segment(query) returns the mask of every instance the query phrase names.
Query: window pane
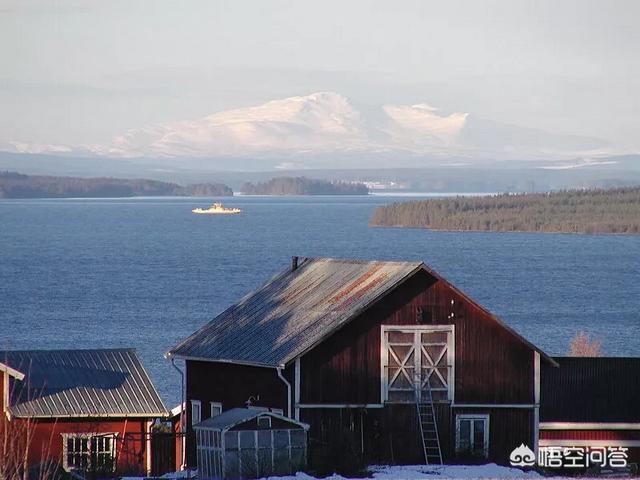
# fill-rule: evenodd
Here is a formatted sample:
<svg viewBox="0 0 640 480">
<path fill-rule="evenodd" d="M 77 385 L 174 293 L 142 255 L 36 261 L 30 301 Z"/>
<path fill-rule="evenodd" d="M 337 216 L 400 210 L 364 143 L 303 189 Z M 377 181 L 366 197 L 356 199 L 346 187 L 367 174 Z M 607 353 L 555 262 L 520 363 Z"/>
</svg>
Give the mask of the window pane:
<svg viewBox="0 0 640 480">
<path fill-rule="evenodd" d="M 271 426 L 271 417 L 267 416 L 260 416 L 262 417 L 258 417 L 257 421 L 259 429 L 260 428 L 270 428 Z"/>
<path fill-rule="evenodd" d="M 258 468 L 259 470 L 258 475 L 262 477 L 271 476 L 273 473 L 271 450 L 269 449 L 260 449 L 258 452 Z"/>
<path fill-rule="evenodd" d="M 388 331 L 388 343 L 412 343 L 414 340 L 414 333 L 412 332 L 404 333 L 406 332 Z"/>
<path fill-rule="evenodd" d="M 275 450 L 274 455 L 275 473 L 281 475 L 290 473 L 289 458 L 289 450 L 286 448 L 280 448 Z"/>
<path fill-rule="evenodd" d="M 271 431 L 269 430 L 261 430 L 259 431 L 258 432 L 258 447 L 261 448 L 271 448 Z"/>
<path fill-rule="evenodd" d="M 304 430 L 292 430 L 291 433 L 291 445 L 294 447 L 304 447 L 306 444 L 306 434 Z"/>
<path fill-rule="evenodd" d="M 255 449 L 255 438 L 254 431 L 240 431 L 240 449 Z"/>
<path fill-rule="evenodd" d="M 222 407 L 221 405 L 217 403 L 211 402 L 210 405 L 210 416 L 213 417 L 220 415 L 222 412 Z"/>
<path fill-rule="evenodd" d="M 225 464 L 226 476 L 232 478 L 239 478 L 239 450 L 233 451 L 225 451 Z"/>
<path fill-rule="evenodd" d="M 473 447 L 474 453 L 483 453 L 484 449 L 484 440 L 485 424 L 484 420 L 474 420 L 474 430 Z"/>
<path fill-rule="evenodd" d="M 459 450 L 465 452 L 470 450 L 471 423 L 470 420 L 462 419 L 459 423 Z"/>
<path fill-rule="evenodd" d="M 289 445 L 289 435 L 287 430 L 276 430 L 274 433 L 275 436 L 274 441 L 275 448 L 284 447 L 288 447 Z"/>
<path fill-rule="evenodd" d="M 291 471 L 294 472 L 301 470 L 305 467 L 304 462 L 304 456 L 305 452 L 304 448 L 296 448 L 291 450 Z"/>
<path fill-rule="evenodd" d="M 423 344 L 428 343 L 447 343 L 447 332 L 443 331 L 434 331 L 432 332 L 428 332 L 422 333 L 421 340 Z"/>
<path fill-rule="evenodd" d="M 238 448 L 238 436 L 237 432 L 227 432 L 226 431 L 224 441 L 225 439 L 225 449 L 230 450 L 234 449 L 237 450 Z"/>
</svg>

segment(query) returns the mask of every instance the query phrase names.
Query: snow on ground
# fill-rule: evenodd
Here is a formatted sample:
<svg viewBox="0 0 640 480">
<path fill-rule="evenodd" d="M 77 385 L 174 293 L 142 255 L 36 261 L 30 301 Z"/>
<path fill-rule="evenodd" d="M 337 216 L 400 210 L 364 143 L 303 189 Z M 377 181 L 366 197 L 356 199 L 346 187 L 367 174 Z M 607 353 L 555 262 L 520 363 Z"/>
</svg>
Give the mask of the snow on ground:
<svg viewBox="0 0 640 480">
<path fill-rule="evenodd" d="M 533 471 L 524 471 L 519 469 L 500 466 L 492 464 L 484 465 L 461 465 L 427 466 L 422 465 L 410 466 L 373 466 L 368 468 L 374 478 L 382 480 L 395 480 L 404 479 L 408 480 L 421 479 L 452 479 L 457 478 L 474 479 L 533 478 L 543 478 L 539 474 Z M 295 476 L 281 477 L 270 477 L 264 480 L 314 480 L 314 477 L 299 472 Z M 325 480 L 353 480 L 339 475 L 332 475 Z"/>
</svg>

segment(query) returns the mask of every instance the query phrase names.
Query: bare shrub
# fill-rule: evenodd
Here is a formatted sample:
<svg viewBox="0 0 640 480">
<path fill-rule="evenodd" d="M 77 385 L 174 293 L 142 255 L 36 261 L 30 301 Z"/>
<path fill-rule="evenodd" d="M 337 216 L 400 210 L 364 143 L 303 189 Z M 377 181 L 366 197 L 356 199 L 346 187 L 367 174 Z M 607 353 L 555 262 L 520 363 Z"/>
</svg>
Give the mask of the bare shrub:
<svg viewBox="0 0 640 480">
<path fill-rule="evenodd" d="M 587 334 L 583 331 L 579 331 L 571 340 L 569 344 L 569 356 L 576 357 L 597 357 L 601 356 L 601 341 L 596 339 L 591 340 Z"/>
<path fill-rule="evenodd" d="M 10 419 L 4 414 L 0 413 L 0 480 L 51 480 L 59 477 L 59 461 L 51 458 L 49 454 L 51 442 L 51 438 L 43 445 L 41 457 L 36 465 L 30 464 L 30 452 L 33 446 L 35 430 L 35 423 L 28 419 Z"/>
</svg>

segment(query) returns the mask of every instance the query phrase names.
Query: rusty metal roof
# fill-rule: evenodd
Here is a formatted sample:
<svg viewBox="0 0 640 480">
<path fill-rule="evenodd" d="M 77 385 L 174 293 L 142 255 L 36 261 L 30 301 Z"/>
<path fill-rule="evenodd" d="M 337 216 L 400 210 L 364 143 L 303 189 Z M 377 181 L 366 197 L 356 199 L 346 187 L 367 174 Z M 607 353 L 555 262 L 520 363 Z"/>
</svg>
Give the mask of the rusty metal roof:
<svg viewBox="0 0 640 480">
<path fill-rule="evenodd" d="M 296 269 L 288 269 L 277 275 L 261 287 L 243 298 L 168 352 L 167 356 L 182 358 L 232 362 L 275 367 L 284 365 L 317 344 L 329 334 L 342 326 L 404 280 L 424 266 L 421 262 L 402 262 L 347 260 L 324 258 L 301 258 Z"/>
<path fill-rule="evenodd" d="M 10 412 L 13 416 L 35 418 L 68 417 L 160 417 L 168 415 L 164 405 L 133 349 L 97 349 L 93 350 L 56 350 L 0 351 L 2 363 L 25 375 L 23 379 L 10 378 Z"/>
</svg>

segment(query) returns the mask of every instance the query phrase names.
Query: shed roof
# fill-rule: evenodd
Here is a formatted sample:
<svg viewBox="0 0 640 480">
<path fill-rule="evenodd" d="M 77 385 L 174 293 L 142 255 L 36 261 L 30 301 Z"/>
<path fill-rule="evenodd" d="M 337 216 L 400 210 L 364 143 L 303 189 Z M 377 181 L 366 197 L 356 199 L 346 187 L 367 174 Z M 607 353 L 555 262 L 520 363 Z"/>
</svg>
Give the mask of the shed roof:
<svg viewBox="0 0 640 480">
<path fill-rule="evenodd" d="M 0 351 L 0 357 L 5 365 L 24 374 L 24 379 L 12 378 L 10 384 L 9 411 L 16 417 L 40 418 L 63 417 L 163 417 L 168 413 L 133 349 L 96 349 L 92 350 L 56 350 Z"/>
<path fill-rule="evenodd" d="M 228 362 L 273 367 L 285 365 L 312 348 L 329 335 L 343 326 L 389 292 L 419 271 L 425 271 L 439 280 L 446 281 L 422 262 L 349 260 L 326 258 L 301 258 L 296 269 L 289 268 L 275 276 L 261 287 L 244 297 L 169 351 L 166 355 L 184 359 Z M 544 358 L 553 362 L 546 354 L 526 340 L 490 313 L 482 309 L 493 319 L 531 348 L 541 353 Z M 477 304 L 465 296 L 468 301 Z"/>
<path fill-rule="evenodd" d="M 194 428 L 203 428 L 213 430 L 218 430 L 225 431 L 230 429 L 237 425 L 244 423 L 258 417 L 264 416 L 268 416 L 279 419 L 306 430 L 309 428 L 309 425 L 267 410 L 248 408 L 234 408 L 223 412 L 219 415 L 207 419 L 195 425 Z"/>
<path fill-rule="evenodd" d="M 544 367 L 541 371 L 541 397 L 540 422 L 597 423 L 640 423 L 640 362 L 640 358 L 604 357 L 554 357 L 559 364 L 559 368 Z"/>
</svg>

